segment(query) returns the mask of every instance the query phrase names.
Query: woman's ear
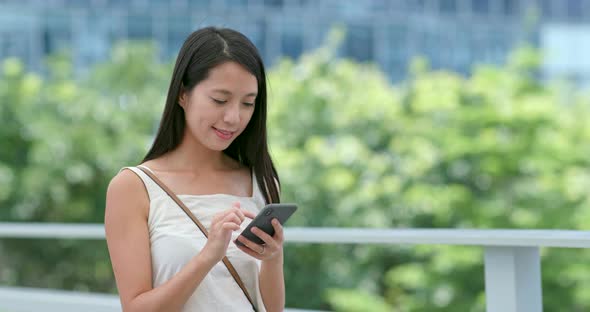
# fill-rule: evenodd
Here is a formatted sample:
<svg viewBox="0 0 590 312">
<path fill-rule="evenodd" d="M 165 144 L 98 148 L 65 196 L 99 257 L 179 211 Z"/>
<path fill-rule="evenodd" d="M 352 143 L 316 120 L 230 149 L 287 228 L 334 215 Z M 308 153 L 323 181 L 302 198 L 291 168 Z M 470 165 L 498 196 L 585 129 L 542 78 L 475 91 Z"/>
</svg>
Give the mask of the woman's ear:
<svg viewBox="0 0 590 312">
<path fill-rule="evenodd" d="M 180 106 L 184 109 L 186 109 L 186 106 L 188 102 L 189 95 L 184 86 L 181 86 L 178 102 Z"/>
</svg>

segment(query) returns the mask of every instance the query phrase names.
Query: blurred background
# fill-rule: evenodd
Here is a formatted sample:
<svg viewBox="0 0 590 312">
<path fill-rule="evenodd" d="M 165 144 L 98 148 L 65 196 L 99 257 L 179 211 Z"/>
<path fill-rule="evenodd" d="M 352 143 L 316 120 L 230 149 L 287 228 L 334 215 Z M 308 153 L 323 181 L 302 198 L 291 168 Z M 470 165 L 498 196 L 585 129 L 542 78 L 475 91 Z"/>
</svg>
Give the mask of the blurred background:
<svg viewBox="0 0 590 312">
<path fill-rule="evenodd" d="M 161 115 L 175 57 L 188 33 L 205 26 L 231 27 L 246 34 L 260 50 L 269 73 L 269 142 L 282 182 L 283 202 L 297 202 L 301 209 L 289 222 L 289 227 L 531 229 L 587 230 L 590 226 L 590 91 L 590 0 L 201 0 L 18 0 L 2 0 L 0 8 L 0 222 L 103 223 L 106 186 L 121 167 L 138 164 L 149 148 Z M 287 306 L 292 308 L 343 311 L 485 311 L 483 250 L 474 247 L 323 244 L 286 244 Z M 0 285 L 116 294 L 116 288 L 104 240 L 0 238 Z M 590 309 L 590 252 L 585 249 L 541 249 L 544 311 L 586 311 Z"/>
<path fill-rule="evenodd" d="M 256 44 L 268 65 L 272 65 L 285 57 L 298 58 L 302 53 L 319 48 L 333 25 L 344 25 L 348 34 L 336 53 L 338 57 L 351 58 L 360 62 L 373 62 L 395 82 L 407 78 L 407 63 L 418 54 L 427 57 L 433 69 L 446 69 L 468 75 L 474 63 L 504 64 L 508 54 L 517 45 L 528 41 L 546 54 L 542 70 L 549 76 L 564 75 L 581 80 L 587 80 L 590 72 L 590 62 L 583 57 L 590 52 L 588 24 L 590 5 L 586 0 L 385 0 L 351 1 L 323 0 L 319 1 L 299 0 L 138 0 L 121 1 L 107 0 L 29 0 L 17 1 L 5 0 L 0 2 L 1 57 L 18 57 L 32 70 L 42 70 L 45 56 L 67 50 L 77 71 L 81 71 L 96 63 L 109 61 L 111 48 L 121 40 L 151 40 L 158 46 L 157 60 L 168 61 L 175 57 L 181 44 L 191 30 L 210 25 L 234 28 L 244 33 Z"/>
</svg>

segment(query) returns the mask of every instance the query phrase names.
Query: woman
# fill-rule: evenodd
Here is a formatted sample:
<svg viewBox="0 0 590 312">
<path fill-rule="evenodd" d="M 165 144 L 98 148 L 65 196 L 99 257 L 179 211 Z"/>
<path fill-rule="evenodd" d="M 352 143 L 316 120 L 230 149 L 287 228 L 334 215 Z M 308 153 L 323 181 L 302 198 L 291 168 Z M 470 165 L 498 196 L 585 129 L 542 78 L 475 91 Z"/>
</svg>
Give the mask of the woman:
<svg viewBox="0 0 590 312">
<path fill-rule="evenodd" d="M 152 146 L 140 166 L 124 168 L 111 180 L 106 196 L 105 227 L 107 242 L 119 293 L 124 311 L 274 311 L 282 311 L 285 303 L 283 268 L 283 233 L 281 225 L 274 219 L 275 236 L 271 237 L 260 230 L 253 232 L 264 241 L 263 245 L 255 244 L 238 234 L 265 204 L 279 202 L 279 178 L 268 152 L 266 129 L 266 80 L 264 67 L 256 47 L 243 35 L 231 29 L 204 28 L 191 34 L 181 48 L 175 66 L 160 126 Z M 208 239 L 163 189 L 150 177 L 150 173 L 169 188 L 208 230 Z M 225 255 L 229 259 L 243 282 L 243 291 L 222 261 Z M 246 246 L 237 246 L 236 238 Z"/>
</svg>

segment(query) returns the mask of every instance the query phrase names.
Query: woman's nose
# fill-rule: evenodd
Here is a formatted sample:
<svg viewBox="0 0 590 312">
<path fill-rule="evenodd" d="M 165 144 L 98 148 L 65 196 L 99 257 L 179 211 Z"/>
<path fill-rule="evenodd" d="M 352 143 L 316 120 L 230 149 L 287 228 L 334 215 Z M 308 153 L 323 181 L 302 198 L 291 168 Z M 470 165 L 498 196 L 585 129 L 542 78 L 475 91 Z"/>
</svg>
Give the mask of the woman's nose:
<svg viewBox="0 0 590 312">
<path fill-rule="evenodd" d="M 239 103 L 238 105 L 232 104 L 234 105 L 229 105 L 225 112 L 224 117 L 224 122 L 228 123 L 229 124 L 234 124 L 239 123 L 240 119 L 240 112 Z"/>
</svg>

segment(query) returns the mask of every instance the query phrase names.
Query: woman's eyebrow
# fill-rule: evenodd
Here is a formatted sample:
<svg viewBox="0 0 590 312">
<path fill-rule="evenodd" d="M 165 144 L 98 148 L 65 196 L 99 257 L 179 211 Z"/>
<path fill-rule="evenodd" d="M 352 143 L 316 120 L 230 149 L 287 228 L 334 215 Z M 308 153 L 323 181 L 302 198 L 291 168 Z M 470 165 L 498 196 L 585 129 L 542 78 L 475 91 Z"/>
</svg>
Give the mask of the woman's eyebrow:
<svg viewBox="0 0 590 312">
<path fill-rule="evenodd" d="M 232 92 L 228 90 L 224 89 L 214 89 L 213 92 L 216 92 L 221 93 L 225 95 L 232 95 Z M 257 93 L 255 92 L 250 92 L 252 93 L 249 93 L 245 96 L 257 96 Z"/>
<path fill-rule="evenodd" d="M 227 95 L 231 95 L 232 93 L 230 91 L 223 89 L 214 89 L 213 92 L 216 92 L 221 93 Z"/>
</svg>

